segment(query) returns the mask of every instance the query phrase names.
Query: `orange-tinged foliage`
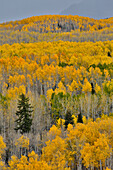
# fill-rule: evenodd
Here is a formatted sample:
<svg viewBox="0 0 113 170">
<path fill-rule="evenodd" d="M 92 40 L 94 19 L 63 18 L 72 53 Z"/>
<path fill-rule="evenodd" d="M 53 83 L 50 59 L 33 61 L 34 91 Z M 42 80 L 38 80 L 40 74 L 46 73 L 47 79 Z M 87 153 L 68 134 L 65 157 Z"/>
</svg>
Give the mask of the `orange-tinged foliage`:
<svg viewBox="0 0 113 170">
<path fill-rule="evenodd" d="M 112 74 L 112 67 L 110 70 L 104 69 L 104 71 L 97 67 L 99 63 L 108 65 L 112 63 L 112 57 L 107 56 L 107 52 L 111 50 L 109 46 L 112 46 L 113 42 L 107 42 L 95 43 L 87 42 L 83 43 L 65 42 L 60 41 L 51 43 L 44 42 L 31 44 L 14 44 L 11 46 L 7 44 L 7 45 L 0 46 L 0 51 L 2 51 L 0 61 L 0 70 L 1 88 L 4 89 L 3 83 L 5 82 L 8 89 L 7 94 L 8 92 L 8 97 L 12 98 L 16 95 L 18 95 L 32 89 L 37 88 L 37 80 L 40 85 L 44 85 L 46 91 L 43 93 L 48 95 L 48 101 L 50 100 L 53 90 L 57 94 L 60 92 L 66 93 L 66 91 L 73 92 L 76 94 L 77 91 L 87 93 L 91 92 L 91 87 L 90 83 L 93 81 L 96 87 L 96 92 L 99 93 L 103 90 L 104 86 L 102 86 L 103 73 L 105 81 L 109 82 Z M 90 66 L 95 64 L 95 68 Z M 74 62 L 71 61 L 73 56 Z M 56 86 L 56 89 L 52 90 L 52 89 Z M 112 92 L 112 90 L 110 84 L 110 88 Z M 9 88 L 8 86 L 9 83 Z"/>
<path fill-rule="evenodd" d="M 29 96 L 31 101 L 34 105 L 33 122 L 33 132 L 37 131 L 34 126 L 39 126 L 40 137 L 43 130 L 50 128 L 49 132 L 41 139 L 42 155 L 39 155 L 33 151 L 26 156 L 24 155 L 19 158 L 13 155 L 9 163 L 8 169 L 26 170 L 33 169 L 47 170 L 62 169 L 68 170 L 80 166 L 80 162 L 83 163 L 86 168 L 98 168 L 109 169 L 110 167 L 106 168 L 109 164 L 111 158 L 113 154 L 113 118 L 108 116 L 113 110 L 113 41 L 97 42 L 96 43 L 90 42 L 68 42 L 71 41 L 78 41 L 75 36 L 79 36 L 80 41 L 90 40 L 93 41 L 106 34 L 110 37 L 113 27 L 113 19 L 96 20 L 88 18 L 75 16 L 46 16 L 34 17 L 19 21 L 0 24 L 0 31 L 8 33 L 16 30 L 18 38 L 17 42 L 22 42 L 24 38 L 26 42 L 34 42 L 38 36 L 38 41 L 44 41 L 39 43 L 22 43 L 13 44 L 13 37 L 10 43 L 11 45 L 5 44 L 0 47 L 0 92 L 9 99 L 12 105 L 10 109 L 8 107 L 7 114 L 9 124 L 14 123 L 14 112 L 18 96 L 23 93 Z M 29 143 L 30 139 L 22 135 L 16 142 L 15 144 L 17 148 L 22 148 L 29 149 Z M 74 125 L 68 124 L 67 131 L 64 127 L 65 121 L 64 119 L 67 109 L 71 111 L 74 122 Z M 56 125 L 51 126 L 47 125 L 53 120 L 49 122 L 48 118 L 53 116 L 58 113 L 59 115 Z M 1 145 L 0 158 L 2 159 L 5 147 L 6 147 L 1 136 Z M 77 116 L 80 111 L 83 115 L 83 124 L 77 123 Z M 0 168 L 6 169 L 3 159 L 0 163 Z M 63 41 L 56 41 L 56 36 L 60 40 L 62 35 Z M 32 35 L 29 40 L 29 35 L 26 39 L 27 34 Z M 66 28 L 61 27 L 66 23 Z M 51 41 L 55 40 L 54 42 L 43 42 L 46 41 Z M 45 125 L 41 124 L 44 119 Z M 104 36 L 104 41 L 108 37 Z M 58 101 L 54 101 L 55 96 Z M 70 24 L 69 31 L 67 28 Z M 38 118 L 40 122 L 36 122 Z M 51 107 L 53 103 L 54 108 Z M 94 123 L 93 120 L 97 120 Z M 4 103 L 7 104 L 6 100 Z M 2 103 L 0 103 L 2 108 Z"/>
<path fill-rule="evenodd" d="M 37 169 L 46 170 L 46 168 L 51 170 L 56 169 L 60 170 L 63 169 L 67 170 L 68 169 L 74 168 L 76 161 L 76 165 L 79 165 L 79 160 L 80 162 L 81 158 L 83 163 L 86 168 L 93 167 L 100 168 L 100 161 L 102 166 L 105 169 L 109 169 L 109 167 L 106 167 L 106 161 L 110 159 L 110 155 L 112 154 L 113 148 L 112 140 L 113 140 L 112 136 L 113 132 L 113 117 L 103 116 L 102 117 L 102 118 L 97 119 L 96 123 L 91 120 L 88 121 L 83 124 L 79 123 L 75 125 L 75 127 L 72 126 L 74 125 L 69 124 L 67 130 L 65 130 L 62 134 L 62 127 L 57 126 L 53 125 L 48 133 L 48 141 L 47 139 L 46 144 L 43 148 L 42 151 L 42 155 L 40 156 L 33 151 L 27 155 L 29 159 L 28 160 L 26 156 L 21 156 L 21 158 L 20 159 L 15 156 L 12 156 L 11 160 L 9 161 L 9 165 L 8 169 L 10 170 L 17 169 L 17 170 L 32 169 L 30 170 Z M 0 162 L 0 166 L 4 169 L 8 167 L 5 167 L 4 162 Z"/>
</svg>

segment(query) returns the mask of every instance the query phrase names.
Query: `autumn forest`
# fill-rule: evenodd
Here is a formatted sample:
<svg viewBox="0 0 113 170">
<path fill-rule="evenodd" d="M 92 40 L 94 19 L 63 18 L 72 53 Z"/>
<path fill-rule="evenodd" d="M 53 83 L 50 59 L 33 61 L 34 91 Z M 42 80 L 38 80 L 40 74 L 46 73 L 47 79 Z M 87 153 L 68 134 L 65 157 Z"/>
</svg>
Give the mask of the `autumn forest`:
<svg viewBox="0 0 113 170">
<path fill-rule="evenodd" d="M 55 15 L 44 15 L 25 19 L 18 21 L 13 21 L 0 24 L 0 170 L 113 170 L 113 18 L 109 18 L 98 20 L 92 19 L 87 17 Z"/>
</svg>

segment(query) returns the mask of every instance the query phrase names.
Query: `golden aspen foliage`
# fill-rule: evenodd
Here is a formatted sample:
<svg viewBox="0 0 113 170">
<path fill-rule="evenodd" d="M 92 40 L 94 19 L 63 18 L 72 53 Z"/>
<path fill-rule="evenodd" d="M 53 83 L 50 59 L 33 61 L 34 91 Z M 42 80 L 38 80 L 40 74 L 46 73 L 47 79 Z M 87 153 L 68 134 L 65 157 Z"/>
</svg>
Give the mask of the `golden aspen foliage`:
<svg viewBox="0 0 113 170">
<path fill-rule="evenodd" d="M 23 93 L 24 95 L 26 91 L 26 90 L 24 85 L 20 85 L 22 86 L 19 86 L 19 88 L 15 86 L 14 88 L 10 88 L 7 93 L 7 97 L 14 99 L 18 97 L 16 96 L 18 96 Z"/>
<path fill-rule="evenodd" d="M 50 129 L 47 135 L 48 139 L 51 140 L 55 139 L 56 136 L 60 136 L 61 134 L 61 129 L 57 128 L 54 124 Z"/>
<path fill-rule="evenodd" d="M 112 150 L 111 149 L 109 146 L 109 139 L 103 134 L 102 133 L 94 144 L 96 154 L 96 158 L 99 162 L 100 159 L 102 163 L 104 166 L 105 164 L 106 159 L 110 157 L 110 154 Z"/>
<path fill-rule="evenodd" d="M 57 120 L 57 125 L 55 125 L 59 128 L 62 128 L 63 127 L 64 129 L 65 125 L 65 120 L 60 118 Z"/>
<path fill-rule="evenodd" d="M 7 170 L 7 168 L 4 162 L 2 161 L 0 161 L 0 169 L 3 170 Z"/>
<path fill-rule="evenodd" d="M 95 91 L 98 95 L 99 94 L 101 93 L 101 88 L 96 82 Z"/>
<path fill-rule="evenodd" d="M 74 169 L 82 169 L 82 167 L 92 169 L 108 169 L 113 166 L 112 160 L 113 154 L 113 117 L 111 113 L 113 112 L 113 31 L 113 18 L 97 20 L 86 17 L 55 15 L 47 15 L 43 16 L 40 16 L 28 18 L 22 20 L 0 24 L 0 110 L 0 132 L 2 136 L 9 137 L 9 142 L 4 138 L 7 143 L 5 144 L 2 137 L 0 139 L 1 143 L 0 152 L 0 169 L 31 170 L 54 170 L 59 169 L 63 170 Z M 33 122 L 29 138 L 22 136 L 18 139 L 15 137 L 16 133 L 14 132 L 15 112 L 18 96 L 23 93 L 30 97 L 30 101 L 34 104 Z M 72 116 L 75 125 L 68 124 L 67 130 L 65 127 L 65 116 L 68 108 Z M 9 167 L 6 167 L 4 154 L 7 149 L 6 145 L 10 146 L 9 151 L 12 157 L 9 161 Z M 83 123 L 77 123 L 77 116 L 81 112 Z M 32 153 L 27 154 L 29 147 L 31 152 Z M 24 150 L 27 156 L 22 155 Z M 10 99 L 10 102 L 6 100 L 6 98 Z M 38 144 L 37 143 L 37 138 L 39 139 Z"/>
<path fill-rule="evenodd" d="M 92 147 L 89 143 L 85 143 L 85 145 L 81 151 L 81 157 L 83 158 L 83 162 L 86 167 L 87 168 L 91 166 L 94 167 L 94 166 L 98 167 L 98 164 L 95 159 L 95 149 L 93 145 Z"/>
<path fill-rule="evenodd" d="M 64 95 L 66 93 L 66 89 L 62 82 L 60 81 L 58 85 L 58 88 L 55 89 L 55 93 L 56 95 L 61 92 L 63 92 Z"/>
<path fill-rule="evenodd" d="M 88 122 L 85 116 L 83 116 L 83 123 L 85 124 L 89 123 Z"/>
<path fill-rule="evenodd" d="M 6 145 L 3 140 L 3 138 L 4 137 L 0 136 L 0 159 L 2 159 L 2 154 L 4 154 L 6 146 Z"/>
<path fill-rule="evenodd" d="M 22 156 L 20 159 L 18 164 L 17 165 L 17 170 L 22 170 L 30 168 L 28 166 L 27 156 L 26 158 L 26 156 Z"/>
<path fill-rule="evenodd" d="M 107 167 L 106 170 L 111 170 L 111 169 Z"/>
<path fill-rule="evenodd" d="M 49 103 L 51 99 L 51 97 L 54 92 L 52 89 L 48 89 L 47 92 L 47 97 Z"/>
<path fill-rule="evenodd" d="M 79 90 L 79 85 L 74 79 L 73 81 L 70 86 L 69 84 L 68 87 L 70 92 L 71 92 L 75 91 L 75 93 L 78 88 Z"/>
<path fill-rule="evenodd" d="M 89 92 L 91 92 L 91 85 L 88 81 L 87 78 L 85 78 L 84 83 L 82 90 L 84 92 L 87 94 Z"/>
<path fill-rule="evenodd" d="M 85 143 L 85 145 L 84 145 L 82 150 L 81 151 L 81 156 L 83 160 L 83 162 L 87 168 L 91 166 L 96 167 L 98 168 L 100 165 L 99 161 L 101 160 L 103 167 L 105 164 L 105 160 L 110 157 L 110 154 L 111 150 L 109 146 L 109 142 L 107 138 L 106 138 L 104 134 L 100 134 L 100 137 L 96 140 L 98 141 L 95 141 L 93 145 L 89 144 L 90 143 Z"/>
<path fill-rule="evenodd" d="M 72 115 L 72 116 L 74 123 L 75 127 L 77 123 L 77 117 L 74 115 Z M 68 128 L 69 128 L 69 127 L 68 126 Z"/>
<path fill-rule="evenodd" d="M 11 158 L 11 161 L 10 159 L 9 163 L 10 169 L 9 167 L 10 170 L 17 169 L 17 166 L 19 162 L 19 160 L 14 154 Z"/>
<path fill-rule="evenodd" d="M 15 146 L 23 148 L 27 148 L 28 150 L 29 146 L 29 138 L 27 138 L 27 137 L 22 135 L 19 139 L 17 139 L 16 143 L 15 141 Z"/>
<path fill-rule="evenodd" d="M 42 160 L 46 161 L 49 165 L 51 165 L 53 169 L 62 169 L 66 168 L 66 160 L 65 156 L 66 150 L 66 145 L 64 140 L 58 136 L 56 136 L 55 139 L 54 138 L 51 142 L 50 140 L 46 142 L 46 146 L 47 145 L 44 149 L 43 147 L 42 156 Z"/>
</svg>

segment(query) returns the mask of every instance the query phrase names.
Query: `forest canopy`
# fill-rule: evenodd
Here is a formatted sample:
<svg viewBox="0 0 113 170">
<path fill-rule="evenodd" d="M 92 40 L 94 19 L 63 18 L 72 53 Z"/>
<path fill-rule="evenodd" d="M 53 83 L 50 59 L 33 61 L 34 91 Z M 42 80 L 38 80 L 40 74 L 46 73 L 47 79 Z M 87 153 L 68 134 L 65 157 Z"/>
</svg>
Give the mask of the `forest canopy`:
<svg viewBox="0 0 113 170">
<path fill-rule="evenodd" d="M 36 169 L 45 170 L 63 169 L 68 170 L 72 169 L 81 170 L 93 169 L 108 170 L 113 169 L 113 163 L 112 159 L 113 155 L 113 94 L 113 18 L 97 20 L 85 17 L 52 15 L 45 16 L 33 17 L 17 21 L 0 24 L 0 169 L 13 170 L 15 169 L 20 170 Z"/>
</svg>

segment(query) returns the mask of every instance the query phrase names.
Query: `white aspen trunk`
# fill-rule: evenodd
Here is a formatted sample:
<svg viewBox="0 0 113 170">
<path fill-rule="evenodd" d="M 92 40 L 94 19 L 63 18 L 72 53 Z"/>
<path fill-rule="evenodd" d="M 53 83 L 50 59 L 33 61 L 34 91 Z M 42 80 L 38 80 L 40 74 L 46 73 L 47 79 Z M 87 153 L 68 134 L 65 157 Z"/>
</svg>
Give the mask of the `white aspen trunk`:
<svg viewBox="0 0 113 170">
<path fill-rule="evenodd" d="M 90 116 L 90 101 L 91 99 L 89 95 L 88 96 L 88 100 L 87 104 L 88 102 L 87 109 L 88 119 Z"/>
<path fill-rule="evenodd" d="M 43 95 L 42 84 L 41 82 L 41 95 Z"/>
<path fill-rule="evenodd" d="M 82 162 L 80 158 L 79 159 L 77 166 L 77 170 L 82 170 Z"/>
<path fill-rule="evenodd" d="M 112 153 L 110 153 L 110 160 L 109 164 L 110 170 L 112 167 L 112 160 L 113 162 L 112 157 Z"/>
<path fill-rule="evenodd" d="M 102 163 L 100 159 L 100 170 L 102 170 Z"/>
</svg>

